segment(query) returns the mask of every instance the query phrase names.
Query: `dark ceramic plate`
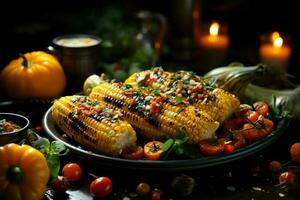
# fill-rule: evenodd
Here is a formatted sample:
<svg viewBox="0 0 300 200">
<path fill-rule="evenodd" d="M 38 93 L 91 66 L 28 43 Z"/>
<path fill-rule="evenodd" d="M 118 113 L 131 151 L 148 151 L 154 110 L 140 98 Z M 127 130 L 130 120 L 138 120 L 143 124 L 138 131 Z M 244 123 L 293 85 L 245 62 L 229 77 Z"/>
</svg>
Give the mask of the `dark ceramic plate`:
<svg viewBox="0 0 300 200">
<path fill-rule="evenodd" d="M 60 141 L 66 145 L 71 151 L 71 152 L 84 159 L 93 160 L 98 163 L 117 167 L 134 169 L 145 170 L 188 170 L 199 169 L 231 162 L 235 160 L 240 159 L 255 153 L 265 148 L 277 140 L 283 133 L 287 128 L 289 123 L 289 119 L 282 119 L 277 125 L 277 129 L 270 134 L 266 137 L 254 143 L 242 148 L 237 150 L 232 153 L 228 154 L 224 154 L 216 156 L 207 157 L 203 157 L 196 159 L 174 160 L 159 161 L 141 160 L 131 160 L 119 158 L 112 157 L 99 154 L 86 150 L 67 138 L 62 136 L 63 132 L 57 127 L 51 115 L 51 108 L 45 114 L 43 120 L 43 125 L 46 132 L 52 139 Z"/>
</svg>

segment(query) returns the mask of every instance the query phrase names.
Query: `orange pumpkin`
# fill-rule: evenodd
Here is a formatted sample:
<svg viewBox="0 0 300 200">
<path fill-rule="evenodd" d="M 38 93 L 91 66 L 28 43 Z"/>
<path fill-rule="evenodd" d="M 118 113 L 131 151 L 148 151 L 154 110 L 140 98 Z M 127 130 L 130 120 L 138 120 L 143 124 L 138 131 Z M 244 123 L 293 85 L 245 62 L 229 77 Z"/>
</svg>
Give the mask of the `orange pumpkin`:
<svg viewBox="0 0 300 200">
<path fill-rule="evenodd" d="M 46 53 L 42 51 L 36 51 L 24 54 L 19 58 L 10 62 L 1 72 L 0 77 L 1 84 L 9 96 L 16 98 L 52 98 L 60 96 L 64 91 L 66 84 L 66 78 L 63 69 L 60 64 L 55 57 L 50 54 Z"/>
</svg>

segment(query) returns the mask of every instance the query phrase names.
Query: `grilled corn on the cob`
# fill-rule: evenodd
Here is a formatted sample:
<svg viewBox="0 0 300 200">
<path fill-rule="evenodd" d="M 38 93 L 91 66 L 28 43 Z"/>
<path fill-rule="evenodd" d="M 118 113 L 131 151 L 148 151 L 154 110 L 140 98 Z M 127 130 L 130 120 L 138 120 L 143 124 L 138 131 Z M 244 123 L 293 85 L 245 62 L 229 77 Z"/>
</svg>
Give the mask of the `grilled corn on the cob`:
<svg viewBox="0 0 300 200">
<path fill-rule="evenodd" d="M 59 100 L 55 101 L 52 107 L 52 115 L 57 124 L 68 136 L 89 149 L 98 152 L 104 153 L 104 154 L 116 156 L 120 154 L 124 148 L 136 145 L 136 134 L 134 130 L 128 122 L 122 120 L 121 116 L 122 114 L 114 109 L 108 108 L 102 103 L 90 100 L 88 97 L 82 96 L 74 96 L 61 97 Z"/>
<path fill-rule="evenodd" d="M 153 139 L 161 137 L 173 137 L 177 130 L 184 130 L 189 138 L 188 142 L 191 143 L 196 144 L 203 139 L 214 138 L 216 129 L 219 127 L 219 123 L 210 118 L 207 114 L 201 111 L 193 106 L 185 105 L 180 102 L 173 102 L 174 98 L 166 96 L 165 94 L 161 94 L 155 89 L 148 89 L 144 87 L 140 88 L 133 88 L 127 85 L 103 83 L 93 89 L 90 95 L 91 99 L 107 103 L 108 106 L 112 108 L 118 108 L 123 114 L 124 118 L 136 128 L 140 130 L 139 133 L 148 138 Z"/>
<path fill-rule="evenodd" d="M 234 111 L 238 109 L 240 103 L 238 99 L 235 95 L 229 93 L 219 88 L 216 88 L 210 80 L 200 77 L 196 75 L 192 72 L 184 71 L 179 71 L 174 73 L 166 72 L 159 70 L 155 69 L 153 70 L 149 70 L 137 73 L 129 77 L 125 82 L 125 84 L 129 84 L 134 87 L 149 87 L 154 89 L 158 89 L 160 93 L 164 93 L 166 95 L 178 97 L 184 102 L 195 106 L 201 110 L 206 112 L 215 120 L 221 123 L 225 121 Z"/>
</svg>

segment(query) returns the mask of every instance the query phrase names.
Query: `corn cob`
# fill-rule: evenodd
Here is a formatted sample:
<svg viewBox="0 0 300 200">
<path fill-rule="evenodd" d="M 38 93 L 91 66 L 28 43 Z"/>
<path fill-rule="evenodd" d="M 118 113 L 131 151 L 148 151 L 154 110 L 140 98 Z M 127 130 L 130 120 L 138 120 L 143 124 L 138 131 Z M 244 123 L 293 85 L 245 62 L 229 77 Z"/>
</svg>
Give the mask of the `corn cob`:
<svg viewBox="0 0 300 200">
<path fill-rule="evenodd" d="M 195 106 L 201 110 L 207 112 L 207 114 L 211 116 L 211 118 L 221 123 L 225 121 L 234 111 L 238 109 L 240 103 L 237 97 L 221 89 L 217 88 L 207 79 L 198 76 L 191 72 L 185 71 L 179 71 L 174 73 L 157 71 L 153 70 L 149 70 L 134 74 L 125 81 L 126 84 L 130 84 L 134 87 L 142 87 L 139 80 L 143 80 L 142 84 L 143 83 L 147 83 L 152 76 L 151 84 L 143 85 L 152 88 L 157 89 L 161 92 L 171 96 L 179 96 L 183 102 L 188 103 Z M 164 77 L 165 81 L 160 81 L 161 77 Z"/>
<path fill-rule="evenodd" d="M 126 79 L 124 83 L 132 86 L 133 87 L 150 87 L 156 89 L 161 88 L 159 89 L 165 88 L 169 85 L 171 80 L 170 78 L 172 74 L 173 73 L 164 71 L 160 68 L 154 68 L 154 69 L 138 72 L 133 74 L 129 77 Z"/>
<path fill-rule="evenodd" d="M 91 99 L 107 103 L 108 106 L 112 108 L 117 108 L 122 112 L 125 119 L 137 129 L 141 131 L 138 132 L 145 137 L 151 139 L 156 139 L 162 137 L 174 137 L 177 131 L 178 130 L 182 130 L 187 134 L 189 143 L 195 144 L 204 139 L 214 138 L 216 129 L 219 127 L 219 123 L 211 119 L 209 116 L 193 106 L 172 105 L 168 99 L 156 92 L 153 94 L 153 90 L 147 90 L 144 88 L 128 88 L 116 84 L 102 83 L 93 89 L 90 95 Z"/>
<path fill-rule="evenodd" d="M 82 96 L 73 96 L 61 97 L 59 100 L 55 101 L 52 107 L 52 116 L 57 124 L 66 134 L 68 136 L 84 146 L 90 150 L 104 154 L 116 156 L 120 154 L 124 148 L 136 145 L 136 133 L 129 123 L 125 121 L 120 117 L 122 113 L 106 107 L 105 105 L 95 101 L 91 101 L 88 97 Z"/>
</svg>

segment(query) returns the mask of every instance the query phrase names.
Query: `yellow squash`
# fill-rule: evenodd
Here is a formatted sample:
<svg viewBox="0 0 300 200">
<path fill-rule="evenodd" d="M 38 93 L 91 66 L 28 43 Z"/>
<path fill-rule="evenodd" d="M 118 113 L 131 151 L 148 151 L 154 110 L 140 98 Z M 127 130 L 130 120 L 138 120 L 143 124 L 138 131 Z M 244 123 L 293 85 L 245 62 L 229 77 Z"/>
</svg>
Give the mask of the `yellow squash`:
<svg viewBox="0 0 300 200">
<path fill-rule="evenodd" d="M 20 145 L 11 143 L 1 147 L 0 148 L 0 199 L 9 200 L 39 200 L 43 198 L 46 188 L 49 177 L 49 171 L 46 160 L 43 154 L 39 151 L 32 147 L 28 145 Z"/>
<path fill-rule="evenodd" d="M 66 80 L 65 75 L 63 69 L 60 64 L 55 57 L 47 53 L 40 51 L 34 51 L 36 52 L 27 53 L 19 58 L 12 61 L 4 68 L 0 75 L 1 84 L 8 95 L 15 98 L 52 98 L 60 96 L 63 92 L 65 88 L 66 84 Z"/>
</svg>

